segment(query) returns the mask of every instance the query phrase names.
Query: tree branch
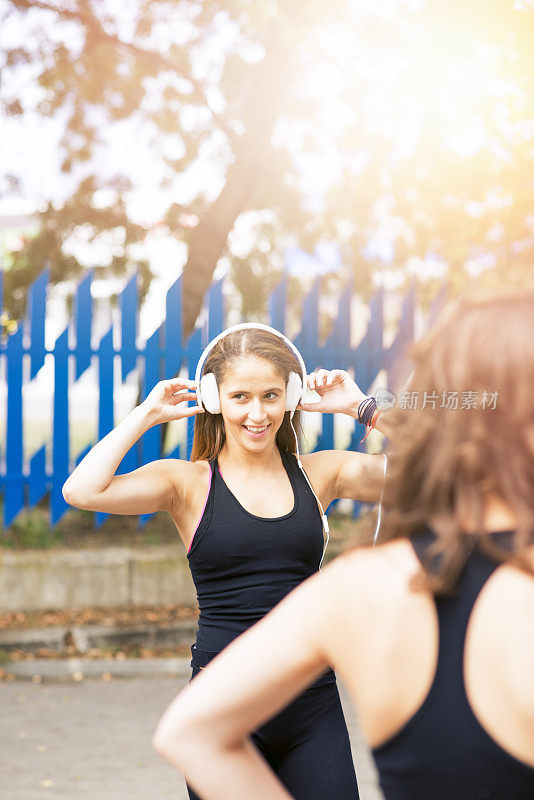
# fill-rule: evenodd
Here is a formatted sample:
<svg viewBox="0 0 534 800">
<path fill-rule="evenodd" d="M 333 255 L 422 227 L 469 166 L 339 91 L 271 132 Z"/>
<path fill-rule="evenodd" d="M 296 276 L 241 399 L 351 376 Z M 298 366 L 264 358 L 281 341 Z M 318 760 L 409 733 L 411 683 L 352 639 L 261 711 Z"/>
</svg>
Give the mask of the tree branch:
<svg viewBox="0 0 534 800">
<path fill-rule="evenodd" d="M 105 41 L 128 50 L 139 58 L 149 61 L 152 66 L 156 61 L 162 69 L 176 73 L 189 82 L 193 89 L 194 97 L 206 106 L 217 125 L 225 134 L 234 148 L 239 137 L 224 119 L 211 106 L 200 82 L 191 75 L 185 73 L 179 65 L 161 53 L 146 49 L 132 42 L 126 42 L 117 35 L 106 32 L 95 17 L 80 10 L 76 11 L 57 7 L 41 0 L 12 0 L 13 7 L 22 10 L 39 9 L 56 13 L 60 18 L 76 21 L 89 28 L 95 34 Z"/>
</svg>

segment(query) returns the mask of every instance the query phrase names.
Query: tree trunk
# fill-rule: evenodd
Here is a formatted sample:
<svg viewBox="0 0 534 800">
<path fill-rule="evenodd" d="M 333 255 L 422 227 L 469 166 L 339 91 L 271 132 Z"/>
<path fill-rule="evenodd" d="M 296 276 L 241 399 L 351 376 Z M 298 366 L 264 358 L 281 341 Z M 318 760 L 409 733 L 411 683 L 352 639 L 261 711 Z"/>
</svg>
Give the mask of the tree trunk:
<svg viewBox="0 0 534 800">
<path fill-rule="evenodd" d="M 229 169 L 225 185 L 220 194 L 190 234 L 188 258 L 183 271 L 183 335 L 186 340 L 192 332 L 206 293 L 210 286 L 217 262 L 224 252 L 228 237 L 238 216 L 246 210 L 254 192 L 269 169 L 271 147 L 270 142 L 274 126 L 284 101 L 287 82 L 287 55 L 276 33 L 268 42 L 265 58 L 257 66 L 256 78 L 250 88 L 245 124 L 245 132 L 239 140 L 235 150 L 235 160 Z"/>
</svg>

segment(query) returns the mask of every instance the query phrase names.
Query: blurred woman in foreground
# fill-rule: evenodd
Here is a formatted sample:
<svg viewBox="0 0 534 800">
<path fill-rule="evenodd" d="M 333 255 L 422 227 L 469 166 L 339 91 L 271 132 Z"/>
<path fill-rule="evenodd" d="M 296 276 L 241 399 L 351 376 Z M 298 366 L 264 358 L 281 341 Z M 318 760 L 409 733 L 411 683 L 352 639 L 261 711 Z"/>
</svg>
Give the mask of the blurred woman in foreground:
<svg viewBox="0 0 534 800">
<path fill-rule="evenodd" d="M 154 738 L 155 746 L 207 800 L 286 800 L 291 797 L 249 742 L 248 733 L 288 703 L 331 664 L 347 686 L 378 768 L 381 785 L 387 800 L 532 800 L 534 793 L 534 298 L 533 290 L 501 296 L 463 298 L 413 350 L 414 371 L 409 391 L 419 392 L 417 408 L 391 411 L 397 427 L 384 500 L 387 513 L 378 548 L 352 551 L 300 586 L 258 624 L 232 644 L 175 699 L 160 722 Z"/>
</svg>

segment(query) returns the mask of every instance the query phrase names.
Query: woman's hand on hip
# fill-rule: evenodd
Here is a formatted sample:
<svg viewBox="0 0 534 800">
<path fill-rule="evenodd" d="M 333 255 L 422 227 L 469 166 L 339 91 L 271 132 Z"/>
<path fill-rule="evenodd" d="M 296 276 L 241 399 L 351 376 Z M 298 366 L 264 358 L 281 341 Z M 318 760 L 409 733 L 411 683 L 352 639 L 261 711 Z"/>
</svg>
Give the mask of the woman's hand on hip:
<svg viewBox="0 0 534 800">
<path fill-rule="evenodd" d="M 145 408 L 152 421 L 152 425 L 179 420 L 205 411 L 200 405 L 186 406 L 187 401 L 196 401 L 196 386 L 195 381 L 181 378 L 174 378 L 158 382 L 151 391 L 141 405 Z"/>
</svg>

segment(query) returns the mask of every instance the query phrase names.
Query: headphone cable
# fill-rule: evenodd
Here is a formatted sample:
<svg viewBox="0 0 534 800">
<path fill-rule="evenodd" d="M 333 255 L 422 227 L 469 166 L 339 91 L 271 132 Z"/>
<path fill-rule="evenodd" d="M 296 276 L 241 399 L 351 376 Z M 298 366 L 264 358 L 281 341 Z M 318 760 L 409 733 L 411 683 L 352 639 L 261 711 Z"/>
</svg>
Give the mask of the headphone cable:
<svg viewBox="0 0 534 800">
<path fill-rule="evenodd" d="M 294 434 L 296 446 L 296 456 L 298 465 L 316 501 L 320 511 L 323 530 L 323 538 L 326 534 L 326 538 L 319 566 L 319 570 L 321 570 L 324 558 L 329 541 L 329 523 L 321 502 L 314 490 L 300 459 L 300 454 L 298 438 L 296 431 L 293 425 L 293 417 L 294 411 L 291 411 L 289 416 L 290 424 Z"/>
<path fill-rule="evenodd" d="M 376 527 L 373 538 L 373 546 L 375 548 L 378 537 L 381 522 L 382 510 L 382 505 L 384 493 L 387 474 L 387 453 L 383 452 L 384 459 L 383 480 L 381 494 L 379 502 Z"/>
</svg>

